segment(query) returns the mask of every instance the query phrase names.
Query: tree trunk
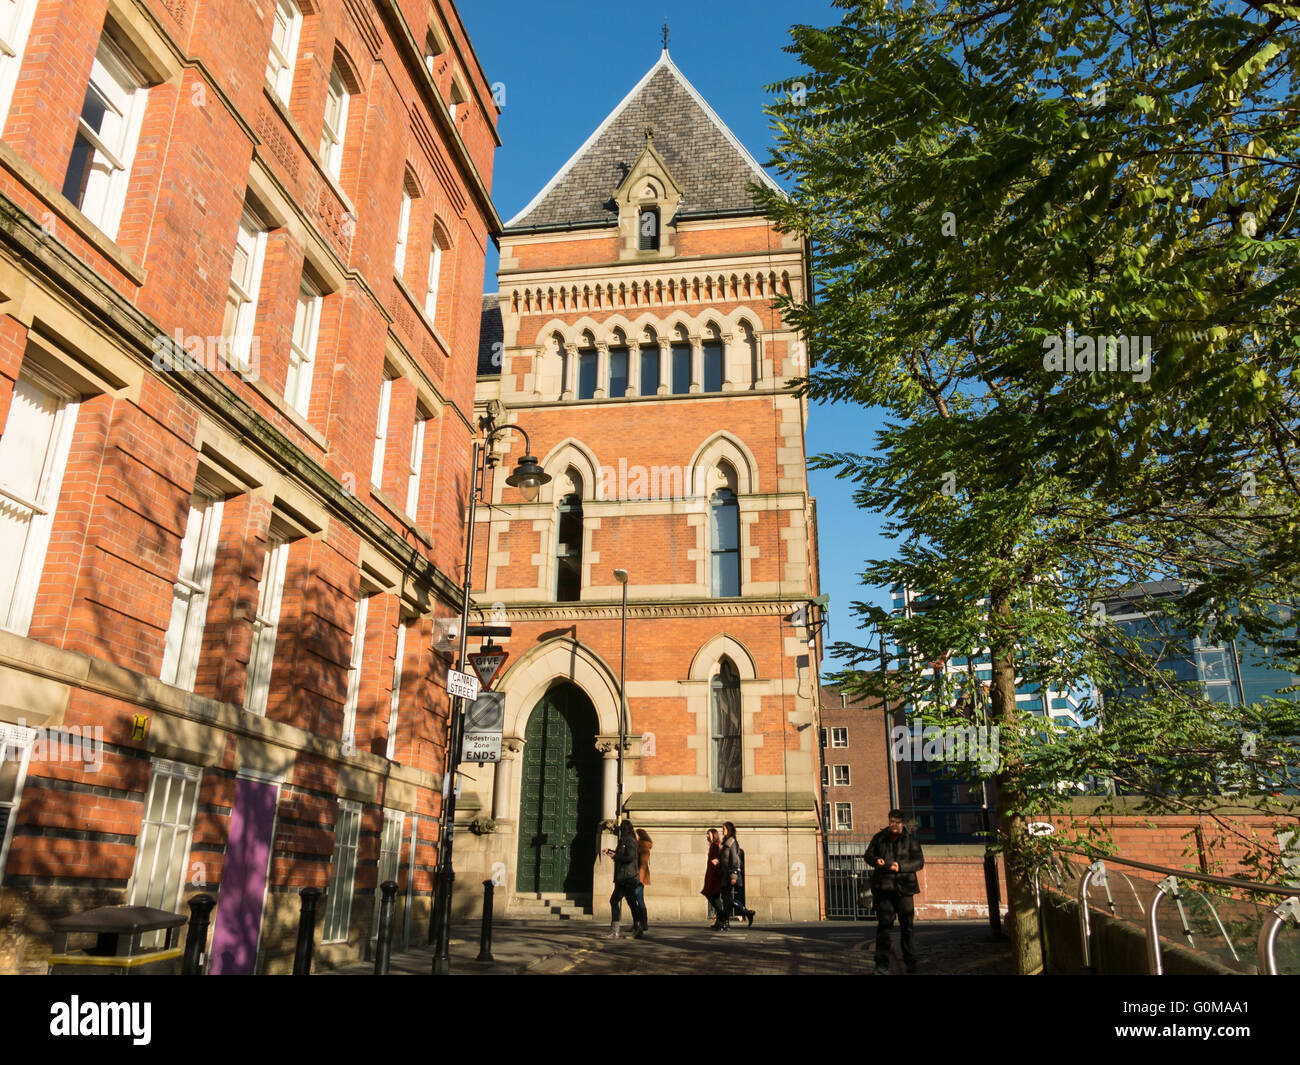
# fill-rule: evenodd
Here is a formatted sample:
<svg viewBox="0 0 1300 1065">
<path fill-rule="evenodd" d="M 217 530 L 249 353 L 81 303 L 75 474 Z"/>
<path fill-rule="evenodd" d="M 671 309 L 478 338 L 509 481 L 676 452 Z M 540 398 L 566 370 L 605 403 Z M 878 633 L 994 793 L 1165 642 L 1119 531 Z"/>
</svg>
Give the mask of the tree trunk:
<svg viewBox="0 0 1300 1065">
<path fill-rule="evenodd" d="M 992 673 L 991 696 L 993 718 L 1001 733 L 1002 767 L 998 775 L 998 823 L 1006 871 L 1009 914 L 1009 932 L 1021 975 L 1040 974 L 1043 966 L 1039 922 L 1032 885 L 1032 872 L 1026 859 L 1026 822 L 1022 812 L 1025 798 L 1021 781 L 1019 743 L 1006 741 L 1019 738 L 1020 721 L 1016 703 L 1014 645 L 1008 634 L 1011 612 L 1010 593 L 1005 587 L 994 587 L 990 593 L 990 616 L 993 638 L 990 648 Z"/>
</svg>

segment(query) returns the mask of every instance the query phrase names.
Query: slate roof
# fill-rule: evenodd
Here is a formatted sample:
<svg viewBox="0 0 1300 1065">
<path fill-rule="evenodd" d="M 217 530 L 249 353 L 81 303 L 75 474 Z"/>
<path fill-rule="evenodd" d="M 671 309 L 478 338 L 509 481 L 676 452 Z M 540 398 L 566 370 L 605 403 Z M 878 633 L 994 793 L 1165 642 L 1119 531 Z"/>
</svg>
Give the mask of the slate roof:
<svg viewBox="0 0 1300 1065">
<path fill-rule="evenodd" d="M 497 294 L 490 294 L 482 296 L 482 305 L 477 370 L 478 376 L 499 375 L 501 371 L 501 354 L 504 348 L 494 346 L 503 342 L 503 324 Z"/>
<path fill-rule="evenodd" d="M 679 71 L 666 52 L 543 189 L 520 213 L 506 223 L 505 231 L 541 226 L 556 227 L 616 224 L 618 215 L 611 198 L 645 148 L 645 129 L 653 130 L 653 145 L 684 192 L 679 215 L 754 210 L 747 186 L 756 182 L 781 191 Z"/>
</svg>

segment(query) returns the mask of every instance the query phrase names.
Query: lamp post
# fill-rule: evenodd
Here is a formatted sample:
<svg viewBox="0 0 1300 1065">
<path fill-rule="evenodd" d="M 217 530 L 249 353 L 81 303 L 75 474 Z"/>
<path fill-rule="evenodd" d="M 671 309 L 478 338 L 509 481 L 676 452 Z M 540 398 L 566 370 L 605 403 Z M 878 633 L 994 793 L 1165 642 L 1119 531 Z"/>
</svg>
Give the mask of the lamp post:
<svg viewBox="0 0 1300 1065">
<path fill-rule="evenodd" d="M 622 626 L 620 668 L 620 693 L 619 738 L 617 773 L 617 790 L 615 814 L 616 818 L 621 814 L 623 794 L 623 767 L 625 740 L 627 724 L 625 684 L 627 611 L 627 593 L 628 571 L 621 569 L 615 569 L 613 575 L 622 587 Z"/>
<path fill-rule="evenodd" d="M 433 974 L 450 973 L 449 944 L 450 911 L 455 874 L 452 862 L 452 850 L 456 796 L 453 781 L 459 765 L 463 740 L 465 700 L 457 696 L 454 700 L 449 730 L 447 757 L 443 775 L 436 890 L 431 926 L 431 940 L 434 946 Z M 525 502 L 535 502 L 540 486 L 552 480 L 530 453 L 531 448 L 527 432 L 516 425 L 506 425 L 491 430 L 483 441 L 474 440 L 457 665 L 457 670 L 463 672 L 466 659 L 472 576 L 474 533 L 477 500 L 486 474 L 486 462 L 491 443 L 499 434 L 515 428 L 524 435 L 526 451 L 505 483 L 518 489 Z"/>
</svg>

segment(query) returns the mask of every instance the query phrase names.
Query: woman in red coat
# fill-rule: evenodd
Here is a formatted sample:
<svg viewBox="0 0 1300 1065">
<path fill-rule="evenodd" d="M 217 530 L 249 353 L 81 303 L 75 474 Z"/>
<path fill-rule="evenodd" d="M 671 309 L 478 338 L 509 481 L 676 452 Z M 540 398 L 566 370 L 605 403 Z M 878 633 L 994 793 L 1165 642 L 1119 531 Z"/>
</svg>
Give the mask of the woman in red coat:
<svg viewBox="0 0 1300 1065">
<path fill-rule="evenodd" d="M 719 833 L 714 829 L 709 829 L 706 835 L 708 842 L 708 854 L 705 879 L 702 894 L 708 899 L 711 911 L 715 914 L 722 914 L 722 903 L 723 879 L 720 863 L 722 851 Z"/>
</svg>

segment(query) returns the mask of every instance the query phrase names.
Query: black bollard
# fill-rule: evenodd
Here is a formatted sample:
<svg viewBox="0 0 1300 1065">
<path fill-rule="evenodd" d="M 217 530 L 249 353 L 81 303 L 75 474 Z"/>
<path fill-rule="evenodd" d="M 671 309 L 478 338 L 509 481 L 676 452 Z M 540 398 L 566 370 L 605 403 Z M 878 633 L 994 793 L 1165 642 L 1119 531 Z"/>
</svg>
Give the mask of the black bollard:
<svg viewBox="0 0 1300 1065">
<path fill-rule="evenodd" d="M 202 975 L 202 962 L 206 945 L 211 912 L 216 903 L 216 899 L 207 894 L 200 894 L 189 901 L 191 913 L 182 967 L 182 975 Z"/>
<path fill-rule="evenodd" d="M 314 943 L 314 936 L 317 904 L 324 891 L 315 887 L 307 887 L 300 890 L 301 906 L 293 971 L 293 975 L 310 975 Z"/>
<path fill-rule="evenodd" d="M 483 910 L 481 923 L 480 950 L 476 960 L 480 962 L 490 962 L 494 961 L 491 951 L 494 885 L 492 879 L 484 880 L 484 893 Z"/>
<path fill-rule="evenodd" d="M 374 970 L 374 975 L 387 975 L 389 971 L 391 948 L 391 922 L 394 899 L 398 888 L 397 882 L 390 880 L 380 884 L 381 901 Z"/>
</svg>

